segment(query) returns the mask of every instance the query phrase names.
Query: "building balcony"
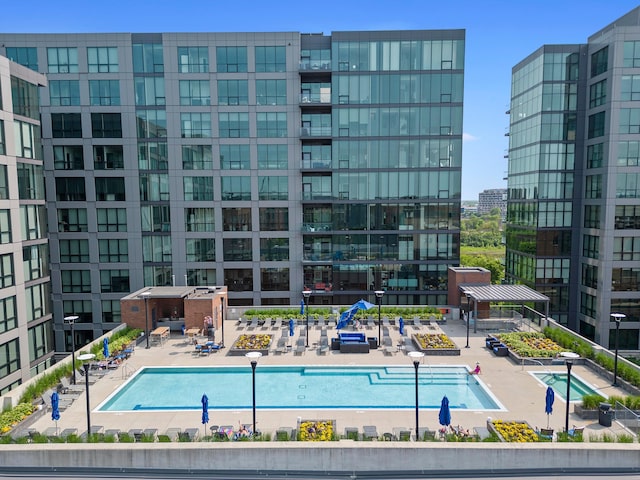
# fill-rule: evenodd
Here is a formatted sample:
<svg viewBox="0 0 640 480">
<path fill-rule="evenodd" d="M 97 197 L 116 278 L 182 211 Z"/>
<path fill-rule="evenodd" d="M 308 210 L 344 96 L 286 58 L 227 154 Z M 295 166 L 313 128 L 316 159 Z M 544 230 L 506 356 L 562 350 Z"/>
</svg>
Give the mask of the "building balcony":
<svg viewBox="0 0 640 480">
<path fill-rule="evenodd" d="M 302 127 L 300 130 L 300 138 L 316 138 L 331 137 L 331 126 L 321 126 L 315 127 Z"/>
<path fill-rule="evenodd" d="M 324 170 L 333 168 L 331 166 L 332 162 L 331 159 L 303 159 L 301 163 L 301 169 L 322 169 Z"/>
<path fill-rule="evenodd" d="M 331 94 L 330 89 L 328 92 L 312 93 L 301 93 L 299 96 L 299 103 L 304 106 L 321 105 L 326 105 L 331 104 Z"/>
<path fill-rule="evenodd" d="M 301 72 L 312 71 L 312 72 L 317 71 L 331 71 L 331 60 L 308 60 L 304 59 L 299 64 L 299 69 Z"/>
</svg>

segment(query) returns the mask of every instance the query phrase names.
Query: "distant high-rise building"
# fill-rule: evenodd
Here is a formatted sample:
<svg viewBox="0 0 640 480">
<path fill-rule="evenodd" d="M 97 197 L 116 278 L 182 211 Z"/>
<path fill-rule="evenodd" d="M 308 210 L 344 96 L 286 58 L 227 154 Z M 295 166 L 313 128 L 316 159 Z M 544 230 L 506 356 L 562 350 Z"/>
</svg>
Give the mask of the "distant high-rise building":
<svg viewBox="0 0 640 480">
<path fill-rule="evenodd" d="M 465 34 L 464 30 L 335 32 L 331 34 L 266 33 L 0 34 L 0 53 L 48 76 L 49 84 L 42 91 L 41 108 L 51 261 L 53 311 L 58 349 L 65 349 L 64 316 L 79 315 L 75 328 L 80 346 L 121 322 L 120 298 L 147 285 L 227 285 L 230 305 L 298 305 L 304 287 L 312 289 L 311 304 L 349 304 L 364 297 L 375 302 L 374 290 L 385 289 L 384 304 L 447 304 L 447 267 L 459 264 L 459 245 Z M 154 318 L 168 317 L 172 313 L 159 311 Z"/>
<path fill-rule="evenodd" d="M 500 210 L 502 218 L 506 218 L 507 202 L 507 189 L 487 189 L 479 193 L 478 204 L 478 214 L 487 214 L 496 208 Z"/>
<path fill-rule="evenodd" d="M 510 116 L 506 274 L 509 281 L 527 284 L 549 297 L 551 315 L 571 328 L 607 347 L 615 346 L 616 330 L 611 313 L 622 313 L 626 316 L 620 327 L 619 347 L 625 350 L 637 350 L 639 345 L 640 321 L 640 139 L 640 8 L 636 8 L 590 37 L 585 45 L 545 45 L 513 68 Z"/>
<path fill-rule="evenodd" d="M 49 248 L 47 237 L 43 164 L 40 134 L 39 87 L 47 86 L 44 76 L 0 56 L 0 395 L 15 387 L 52 364 L 54 351 L 50 295 Z"/>
</svg>

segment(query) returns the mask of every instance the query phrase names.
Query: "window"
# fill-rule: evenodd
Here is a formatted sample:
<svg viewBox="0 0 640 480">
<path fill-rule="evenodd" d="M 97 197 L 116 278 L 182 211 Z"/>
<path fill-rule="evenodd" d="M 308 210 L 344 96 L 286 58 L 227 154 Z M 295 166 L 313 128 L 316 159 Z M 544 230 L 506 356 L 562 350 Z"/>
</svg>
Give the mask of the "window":
<svg viewBox="0 0 640 480">
<path fill-rule="evenodd" d="M 620 124 L 619 126 L 621 134 L 640 134 L 640 109 L 634 108 L 620 108 Z"/>
<path fill-rule="evenodd" d="M 286 112 L 259 112 L 256 114 L 257 132 L 257 136 L 260 137 L 272 138 L 279 137 L 287 137 L 287 116 Z"/>
<path fill-rule="evenodd" d="M 67 146 L 53 145 L 54 163 L 54 169 L 59 170 L 84 170 L 83 148 L 81 145 L 75 146 Z"/>
<path fill-rule="evenodd" d="M 81 113 L 51 113 L 52 133 L 53 138 L 82 138 Z"/>
<path fill-rule="evenodd" d="M 223 222 L 223 231 L 252 231 L 251 214 L 251 208 L 222 208 Z"/>
<path fill-rule="evenodd" d="M 184 201 L 213 201 L 213 177 L 183 177 L 184 187 Z"/>
<path fill-rule="evenodd" d="M 193 286 L 202 285 L 216 285 L 217 283 L 216 269 L 191 269 L 187 268 L 187 285 Z"/>
<path fill-rule="evenodd" d="M 5 200 L 9 198 L 9 182 L 7 172 L 7 165 L 0 164 L 0 199 Z"/>
<path fill-rule="evenodd" d="M 48 73 L 78 73 L 78 57 L 77 48 L 71 47 L 58 47 L 54 48 L 47 48 L 48 69 Z"/>
<path fill-rule="evenodd" d="M 600 228 L 600 205 L 585 205 L 584 228 Z"/>
<path fill-rule="evenodd" d="M 182 162 L 184 170 L 211 170 L 213 167 L 213 160 L 212 145 L 182 145 Z"/>
<path fill-rule="evenodd" d="M 217 72 L 247 72 L 247 47 L 216 47 L 216 54 Z"/>
<path fill-rule="evenodd" d="M 287 104 L 286 80 L 266 80 L 258 79 L 256 82 L 256 101 L 257 105 L 283 105 Z"/>
<path fill-rule="evenodd" d="M 138 145 L 138 167 L 142 170 L 168 170 L 168 148 L 166 142 L 140 142 Z"/>
<path fill-rule="evenodd" d="M 289 281 L 289 268 L 261 268 L 261 291 L 272 291 L 289 290 L 290 286 Z"/>
<path fill-rule="evenodd" d="M 248 170 L 250 169 L 250 150 L 249 145 L 220 145 L 220 168 L 223 170 L 237 169 Z"/>
<path fill-rule="evenodd" d="M 617 164 L 620 166 L 636 166 L 640 165 L 640 142 L 636 141 L 622 141 L 618 143 L 618 153 Z"/>
<path fill-rule="evenodd" d="M 40 141 L 40 127 L 30 123 L 14 120 L 14 127 L 16 156 L 31 159 L 42 158 L 42 155 Z"/>
<path fill-rule="evenodd" d="M 127 232 L 127 213 L 125 208 L 99 208 L 96 210 L 97 214 L 97 227 L 99 232 Z"/>
<path fill-rule="evenodd" d="M 636 229 L 640 229 L 640 205 L 617 205 L 615 208 L 615 222 L 614 226 L 616 230 Z"/>
<path fill-rule="evenodd" d="M 19 339 L 14 339 L 0 345 L 0 378 L 3 378 L 20 369 L 20 354 Z"/>
<path fill-rule="evenodd" d="M 90 80 L 89 84 L 90 104 L 96 106 L 115 106 L 120 105 L 120 95 L 119 80 Z"/>
<path fill-rule="evenodd" d="M 170 209 L 169 205 L 148 205 L 146 206 L 141 206 L 141 223 L 143 232 L 171 232 L 171 224 Z"/>
<path fill-rule="evenodd" d="M 587 146 L 587 168 L 598 168 L 602 167 L 604 155 L 603 143 L 600 143 Z"/>
<path fill-rule="evenodd" d="M 121 306 L 119 300 L 102 300 L 101 304 L 102 308 L 103 322 L 108 323 L 121 323 Z"/>
<path fill-rule="evenodd" d="M 60 256 L 60 262 L 65 263 L 75 263 L 88 262 L 90 261 L 89 248 L 89 240 L 77 239 L 59 240 Z"/>
<path fill-rule="evenodd" d="M 599 255 L 599 236 L 585 235 L 583 237 L 583 256 L 590 257 L 588 258 L 598 259 Z"/>
<path fill-rule="evenodd" d="M 166 235 L 145 235 L 143 238 L 143 261 L 148 262 L 171 262 L 172 256 L 171 237 Z"/>
<path fill-rule="evenodd" d="M 224 261 L 252 261 L 252 238 L 232 238 L 223 240 L 223 251 Z"/>
<path fill-rule="evenodd" d="M 124 167 L 123 145 L 105 145 L 103 146 L 97 145 L 93 147 L 94 159 L 94 169 L 97 170 L 123 169 Z"/>
<path fill-rule="evenodd" d="M 592 199 L 596 199 L 601 198 L 602 194 L 602 175 L 591 175 L 586 177 L 586 185 L 585 198 Z"/>
<path fill-rule="evenodd" d="M 640 260 L 640 237 L 614 237 L 613 260 L 615 261 L 636 261 Z"/>
<path fill-rule="evenodd" d="M 635 68 L 640 67 L 640 41 L 625 41 L 623 47 L 623 68 Z"/>
<path fill-rule="evenodd" d="M 180 105 L 193 106 L 203 106 L 211 104 L 210 85 L 208 80 L 181 80 L 179 83 Z"/>
<path fill-rule="evenodd" d="M 62 291 L 65 293 L 91 293 L 91 274 L 90 270 L 61 270 L 61 275 Z"/>
<path fill-rule="evenodd" d="M 135 77 L 135 106 L 163 106 L 166 104 L 165 83 L 163 77 Z"/>
<path fill-rule="evenodd" d="M 49 250 L 48 245 L 43 244 L 24 247 L 22 252 L 23 256 L 23 269 L 26 281 L 31 281 L 50 276 L 49 263 Z"/>
<path fill-rule="evenodd" d="M 286 47 L 282 46 L 255 46 L 255 72 L 286 72 Z"/>
<path fill-rule="evenodd" d="M 178 53 L 178 64 L 180 73 L 205 73 L 209 72 L 209 68 L 208 47 L 197 47 L 178 47 L 177 51 Z"/>
<path fill-rule="evenodd" d="M 288 146 L 279 144 L 275 145 L 271 144 L 269 145 L 258 145 L 257 149 L 258 163 L 258 169 L 280 169 L 284 170 L 288 168 Z"/>
<path fill-rule="evenodd" d="M 181 134 L 182 138 L 198 138 L 211 137 L 212 133 L 211 124 L 211 113 L 181 113 Z"/>
<path fill-rule="evenodd" d="M 605 112 L 600 112 L 589 116 L 588 125 L 588 139 L 599 137 L 604 135 L 605 131 Z"/>
<path fill-rule="evenodd" d="M 260 261 L 284 261 L 289 260 L 289 238 L 260 238 Z"/>
<path fill-rule="evenodd" d="M 56 199 L 59 201 L 86 201 L 86 195 L 84 178 L 73 177 L 59 178 L 61 177 L 55 179 L 56 185 Z"/>
<path fill-rule="evenodd" d="M 260 231 L 288 231 L 289 227 L 288 216 L 288 208 L 284 207 L 272 207 L 268 208 L 260 208 L 259 213 Z"/>
<path fill-rule="evenodd" d="M 10 77 L 11 84 L 12 100 L 13 110 L 15 114 L 25 116 L 35 120 L 39 120 L 39 97 L 37 85 L 16 77 L 12 76 Z"/>
<path fill-rule="evenodd" d="M 247 269 L 224 269 L 224 285 L 228 287 L 228 291 L 240 292 L 243 291 L 253 291 L 253 270 L 249 268 Z"/>
<path fill-rule="evenodd" d="M 167 138 L 167 129 L 166 110 L 143 110 L 136 112 L 137 136 L 139 139 L 148 138 Z"/>
<path fill-rule="evenodd" d="M 6 47 L 6 55 L 8 59 L 14 62 L 36 71 L 39 71 L 38 67 L 37 48 L 33 47 Z"/>
<path fill-rule="evenodd" d="M 124 293 L 130 291 L 129 270 L 123 269 L 119 270 L 100 270 L 101 291 L 102 293 L 117 292 Z"/>
<path fill-rule="evenodd" d="M 0 120 L 0 155 L 5 155 L 6 153 L 6 143 L 5 139 L 4 122 L 3 120 Z"/>
<path fill-rule="evenodd" d="M 186 239 L 186 258 L 187 262 L 211 262 L 215 261 L 215 239 L 209 238 L 202 239 Z"/>
<path fill-rule="evenodd" d="M 140 199 L 143 201 L 167 201 L 170 199 L 168 174 L 160 174 L 142 173 L 139 175 L 140 179 Z"/>
<path fill-rule="evenodd" d="M 607 71 L 608 65 L 608 47 L 605 47 L 600 50 L 596 52 L 591 55 L 591 77 L 594 77 L 603 73 Z M 626 44 L 625 42 L 625 48 Z M 626 48 L 625 49 L 626 54 Z"/>
<path fill-rule="evenodd" d="M 163 49 L 162 44 L 132 44 L 133 66 L 134 73 L 164 73 L 163 56 Z"/>
<path fill-rule="evenodd" d="M 251 178 L 246 176 L 226 176 L 221 178 L 221 196 L 223 201 L 242 200 L 251 200 Z"/>
<path fill-rule="evenodd" d="M 0 334 L 8 331 L 13 329 L 17 327 L 17 320 L 16 297 L 12 295 L 11 297 L 0 299 Z"/>
<path fill-rule="evenodd" d="M 640 183 L 639 185 L 640 175 L 636 173 L 618 173 L 616 176 L 616 198 L 636 198 L 640 197 Z"/>
<path fill-rule="evenodd" d="M 585 315 L 594 318 L 596 317 L 596 308 L 597 306 L 596 297 L 588 294 L 584 292 L 581 292 L 580 308 L 580 312 Z"/>
<path fill-rule="evenodd" d="M 98 239 L 99 257 L 99 261 L 108 263 L 129 262 L 128 251 L 128 239 Z"/>
<path fill-rule="evenodd" d="M 636 268 L 612 268 L 612 291 L 638 291 L 640 288 L 640 269 Z"/>
<path fill-rule="evenodd" d="M 87 217 L 87 210 L 84 208 L 69 208 L 67 209 L 63 208 L 58 210 L 58 232 L 88 232 Z"/>
<path fill-rule="evenodd" d="M 219 137 L 224 138 L 249 138 L 249 118 L 248 113 L 223 112 L 218 114 L 219 126 Z"/>
<path fill-rule="evenodd" d="M 145 266 L 143 270 L 143 279 L 145 285 L 151 285 L 168 286 L 172 285 L 173 281 L 173 270 L 171 266 L 163 265 L 158 266 Z"/>
<path fill-rule="evenodd" d="M 10 210 L 6 209 L 0 209 L 0 244 L 6 244 L 12 242 L 11 216 Z"/>
<path fill-rule="evenodd" d="M 288 176 L 260 176 L 258 179 L 258 190 L 259 200 L 288 200 Z"/>
<path fill-rule="evenodd" d="M 589 107 L 593 108 L 604 104 L 606 100 L 607 90 L 607 79 L 601 81 L 590 86 L 590 98 Z M 624 87 L 624 77 L 623 78 L 623 89 Z"/>
<path fill-rule="evenodd" d="M 99 177 L 95 179 L 95 185 L 96 201 L 125 201 L 125 185 L 124 178 L 118 177 Z"/>
<path fill-rule="evenodd" d="M 44 169 L 42 165 L 21 163 L 17 163 L 18 186 L 19 198 L 22 200 L 44 200 Z"/>
<path fill-rule="evenodd" d="M 211 232 L 215 231 L 215 216 L 213 208 L 185 208 L 185 231 L 190 232 Z"/>
<path fill-rule="evenodd" d="M 248 105 L 248 80 L 218 80 L 218 105 Z"/>
<path fill-rule="evenodd" d="M 20 205 L 21 225 L 22 240 L 34 240 L 47 237 L 46 228 L 47 223 L 46 218 L 46 208 L 41 205 Z"/>
<path fill-rule="evenodd" d="M 117 47 L 88 47 L 87 51 L 88 69 L 89 73 L 114 73 L 119 72 L 118 57 L 118 51 Z"/>
<path fill-rule="evenodd" d="M 25 288 L 27 319 L 28 322 L 38 319 L 50 313 L 51 301 L 50 283 L 44 283 Z"/>
<path fill-rule="evenodd" d="M 49 80 L 49 86 L 50 104 L 53 106 L 80 106 L 80 97 L 79 80 Z"/>
<path fill-rule="evenodd" d="M 92 131 L 92 138 L 122 138 L 122 134 L 121 113 L 91 113 Z"/>
</svg>

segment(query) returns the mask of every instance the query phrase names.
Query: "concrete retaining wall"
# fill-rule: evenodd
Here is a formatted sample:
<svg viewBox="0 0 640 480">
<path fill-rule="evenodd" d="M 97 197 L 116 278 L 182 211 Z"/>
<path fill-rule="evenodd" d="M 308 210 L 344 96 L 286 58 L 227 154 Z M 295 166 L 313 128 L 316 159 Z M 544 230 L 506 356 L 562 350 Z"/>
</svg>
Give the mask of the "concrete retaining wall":
<svg viewBox="0 0 640 480">
<path fill-rule="evenodd" d="M 602 444 L 592 445 L 581 443 L 506 444 L 495 443 L 459 444 L 385 442 L 356 442 L 343 441 L 326 444 L 293 442 L 236 443 L 152 444 L 52 444 L 3 445 L 0 449 L 0 471 L 27 467 L 34 470 L 92 469 L 96 474 L 98 469 L 126 471 L 151 469 L 168 471 L 256 473 L 279 472 L 345 473 L 399 472 L 418 474 L 458 471 L 475 472 L 517 472 L 586 471 L 615 472 L 640 470 L 640 457 L 636 444 Z"/>
</svg>

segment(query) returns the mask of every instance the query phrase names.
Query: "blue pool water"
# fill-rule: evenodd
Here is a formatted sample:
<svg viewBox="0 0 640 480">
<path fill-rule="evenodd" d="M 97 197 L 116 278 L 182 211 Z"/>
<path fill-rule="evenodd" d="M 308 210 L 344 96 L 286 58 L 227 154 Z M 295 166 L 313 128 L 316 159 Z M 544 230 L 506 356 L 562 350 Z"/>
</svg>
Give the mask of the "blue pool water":
<svg viewBox="0 0 640 480">
<path fill-rule="evenodd" d="M 553 388 L 555 395 L 566 401 L 567 385 L 567 373 L 531 372 L 536 378 L 547 386 L 551 386 Z M 593 387 L 572 373 L 571 377 L 570 394 L 570 402 L 577 402 L 582 401 L 582 397 L 587 394 L 599 394 L 606 398 L 608 396 L 603 394 Z"/>
<path fill-rule="evenodd" d="M 413 367 L 287 366 L 258 366 L 256 373 L 256 409 L 404 409 L 415 408 L 415 371 Z M 112 411 L 194 410 L 201 409 L 201 396 L 207 393 L 210 410 L 252 409 L 252 368 L 248 367 L 147 367 L 140 370 L 128 381 L 97 407 L 97 411 Z M 452 409 L 476 410 L 503 410 L 502 406 L 477 376 L 468 375 L 466 366 L 424 366 L 419 368 L 419 402 L 421 408 L 439 409 L 442 397 L 447 394 Z"/>
</svg>

